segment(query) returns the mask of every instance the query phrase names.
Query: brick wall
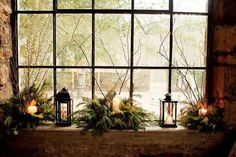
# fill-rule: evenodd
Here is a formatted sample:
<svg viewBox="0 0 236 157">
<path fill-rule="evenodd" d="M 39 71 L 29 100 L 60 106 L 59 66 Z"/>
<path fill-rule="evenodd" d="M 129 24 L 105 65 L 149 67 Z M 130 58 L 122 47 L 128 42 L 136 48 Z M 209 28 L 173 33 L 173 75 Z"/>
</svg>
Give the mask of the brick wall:
<svg viewBox="0 0 236 157">
<path fill-rule="evenodd" d="M 212 43 L 213 43 L 212 49 L 210 57 L 212 69 L 212 78 L 213 82 L 212 86 L 212 95 L 215 100 L 219 101 L 224 104 L 225 108 L 225 122 L 229 125 L 236 126 L 236 9 L 235 11 L 236 5 L 236 0 L 214 0 L 213 17 L 213 25 L 212 29 L 213 35 L 213 39 Z"/>
</svg>

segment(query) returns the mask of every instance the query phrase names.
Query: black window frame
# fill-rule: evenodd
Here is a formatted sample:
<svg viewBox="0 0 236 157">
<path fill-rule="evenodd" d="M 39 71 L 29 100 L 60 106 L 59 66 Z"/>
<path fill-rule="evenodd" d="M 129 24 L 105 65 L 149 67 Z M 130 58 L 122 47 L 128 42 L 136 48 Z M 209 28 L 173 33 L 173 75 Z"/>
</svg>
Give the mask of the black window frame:
<svg viewBox="0 0 236 157">
<path fill-rule="evenodd" d="M 167 92 L 171 93 L 172 86 L 172 82 L 171 78 L 173 69 L 187 69 L 206 70 L 206 85 L 205 89 L 207 98 L 209 98 L 208 93 L 210 91 L 208 87 L 210 77 L 209 70 L 210 64 L 209 55 L 209 51 L 212 47 L 210 42 L 208 42 L 212 40 L 211 33 L 211 8 L 212 0 L 208 0 L 208 12 L 204 13 L 196 12 L 177 12 L 173 10 L 173 0 L 169 0 L 169 10 L 152 10 L 138 9 L 134 9 L 134 1 L 136 0 L 131 0 L 131 9 L 95 9 L 95 0 L 92 0 L 92 9 L 58 9 L 57 0 L 53 0 L 53 10 L 47 11 L 35 11 L 17 10 L 18 0 L 13 0 L 13 19 L 12 17 L 13 25 L 13 42 L 14 50 L 13 48 L 14 58 L 13 56 L 14 64 L 14 68 L 17 69 L 14 84 L 16 85 L 15 92 L 19 91 L 19 69 L 28 68 L 48 68 L 53 70 L 53 93 L 55 97 L 57 91 L 56 87 L 57 77 L 57 69 L 61 69 L 65 68 L 67 69 L 92 68 L 92 78 L 91 82 L 92 88 L 92 99 L 95 95 L 95 85 L 96 83 L 94 78 L 95 74 L 95 69 L 130 69 L 130 89 L 129 94 L 132 99 L 133 95 L 133 73 L 135 69 L 162 69 L 168 70 L 168 88 Z M 57 23 L 56 14 L 67 14 L 69 13 L 74 14 L 82 14 L 87 13 L 92 15 L 92 59 L 91 66 L 58 66 L 56 59 L 56 45 L 57 41 L 56 38 L 56 29 Z M 129 14 L 131 17 L 131 43 L 130 50 L 131 54 L 130 59 L 130 66 L 96 66 L 95 63 L 95 14 Z M 170 16 L 170 24 L 169 47 L 169 62 L 168 66 L 134 66 L 133 59 L 134 53 L 134 14 L 166 14 Z M 18 14 L 51 14 L 53 17 L 53 66 L 25 66 L 19 65 L 18 52 Z M 177 67 L 172 65 L 173 35 L 173 15 L 198 15 L 207 17 L 207 43 L 206 66 L 202 67 Z"/>
</svg>

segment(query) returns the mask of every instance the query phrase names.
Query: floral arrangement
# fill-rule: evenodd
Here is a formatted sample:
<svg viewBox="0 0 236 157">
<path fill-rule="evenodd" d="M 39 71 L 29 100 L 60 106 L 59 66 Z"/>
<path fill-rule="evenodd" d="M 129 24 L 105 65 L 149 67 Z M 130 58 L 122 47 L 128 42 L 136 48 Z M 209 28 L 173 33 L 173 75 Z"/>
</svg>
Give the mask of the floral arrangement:
<svg viewBox="0 0 236 157">
<path fill-rule="evenodd" d="M 53 116 L 52 111 L 54 114 L 53 104 L 51 103 L 51 99 L 46 97 L 44 93 L 45 89 L 47 88 L 49 84 L 45 81 L 41 84 L 43 85 L 38 86 L 34 84 L 30 87 L 26 87 L 19 92 L 18 94 L 11 97 L 10 100 L 2 101 L 0 103 L 0 108 L 3 112 L 2 119 L 4 127 L 8 134 L 9 133 L 13 133 L 20 128 L 34 128 L 38 126 L 43 120 L 54 120 L 55 116 Z"/>
<path fill-rule="evenodd" d="M 211 131 L 222 130 L 224 129 L 223 114 L 224 110 L 222 106 L 216 105 L 217 104 L 208 105 L 202 101 L 198 101 L 195 105 L 191 105 L 181 110 L 180 122 L 182 125 L 191 129 L 197 129 L 203 131 Z"/>
<path fill-rule="evenodd" d="M 101 135 L 102 133 L 111 129 L 116 129 L 120 130 L 127 129 L 131 129 L 135 130 L 142 129 L 147 125 L 151 125 L 154 123 L 151 119 L 152 115 L 140 107 L 139 108 L 137 102 L 133 101 L 129 99 L 125 99 L 121 100 L 121 99 L 117 97 L 116 93 L 114 91 L 110 90 L 104 98 L 93 98 L 95 99 L 84 98 L 84 102 L 78 105 L 85 104 L 84 108 L 75 112 L 74 115 L 74 120 L 78 127 L 83 127 L 83 131 L 84 133 L 91 129 L 95 135 Z"/>
</svg>

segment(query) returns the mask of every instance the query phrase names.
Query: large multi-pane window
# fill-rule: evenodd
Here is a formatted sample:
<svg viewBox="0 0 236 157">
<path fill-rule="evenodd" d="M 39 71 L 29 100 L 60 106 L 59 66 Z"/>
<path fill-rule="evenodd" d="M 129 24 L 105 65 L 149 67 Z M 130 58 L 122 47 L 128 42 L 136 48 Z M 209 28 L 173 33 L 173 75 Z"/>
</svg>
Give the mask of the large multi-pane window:
<svg viewBox="0 0 236 157">
<path fill-rule="evenodd" d="M 55 95 L 61 88 L 66 87 L 70 92 L 75 104 L 79 103 L 85 97 L 104 96 L 108 90 L 113 89 L 123 97 L 134 97 L 141 103 L 143 108 L 153 112 L 159 111 L 159 99 L 164 97 L 165 93 L 171 92 L 174 98 L 183 103 L 186 99 L 186 94 L 189 94 L 189 90 L 199 93 L 204 92 L 206 67 L 207 41 L 208 7 L 208 0 L 90 0 L 15 0 L 15 14 L 17 27 L 18 63 L 19 80 L 20 88 L 36 83 L 40 84 L 45 79 L 50 82 L 51 87 L 47 93 L 50 96 Z"/>
</svg>

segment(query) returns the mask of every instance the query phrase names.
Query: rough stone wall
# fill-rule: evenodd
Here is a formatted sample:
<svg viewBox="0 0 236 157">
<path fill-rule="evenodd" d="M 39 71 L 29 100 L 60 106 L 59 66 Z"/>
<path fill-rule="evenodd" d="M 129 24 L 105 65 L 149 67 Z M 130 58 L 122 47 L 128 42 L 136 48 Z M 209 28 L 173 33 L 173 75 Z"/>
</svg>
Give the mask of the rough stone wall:
<svg viewBox="0 0 236 157">
<path fill-rule="evenodd" d="M 225 112 L 224 116 L 225 118 L 225 122 L 230 126 L 236 127 L 236 8 L 236 0 L 213 0 L 214 5 L 213 10 L 213 25 L 212 30 L 213 34 L 213 42 L 212 51 L 210 56 L 212 61 L 212 71 L 213 87 L 212 94 L 213 98 L 221 103 L 225 106 Z"/>
<path fill-rule="evenodd" d="M 0 144 L 0 149 L 2 148 L 2 155 L 0 151 L 0 156 L 7 157 L 23 157 L 27 156 L 36 157 L 212 157 L 224 157 L 217 152 L 222 152 L 220 144 L 224 137 L 223 133 L 201 133 L 197 131 L 185 130 L 173 131 L 149 131 L 145 132 L 141 131 L 137 132 L 131 131 L 111 131 L 103 134 L 103 136 L 95 137 L 89 133 L 86 135 L 82 135 L 78 129 L 70 130 L 63 130 L 44 130 L 26 131 L 10 140 L 8 139 L 6 144 Z"/>
<path fill-rule="evenodd" d="M 10 76 L 10 58 L 12 55 L 12 38 L 11 40 L 12 35 L 10 34 L 12 34 L 10 22 L 11 20 L 10 21 L 12 11 L 11 6 L 11 1 L 9 0 L 1 0 L 0 3 L 0 100 L 6 99 L 10 97 L 12 94 L 12 88 Z"/>
</svg>

